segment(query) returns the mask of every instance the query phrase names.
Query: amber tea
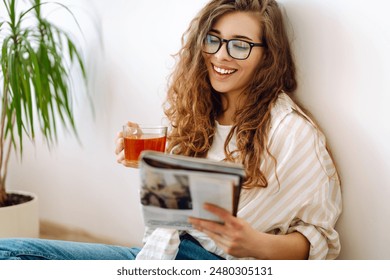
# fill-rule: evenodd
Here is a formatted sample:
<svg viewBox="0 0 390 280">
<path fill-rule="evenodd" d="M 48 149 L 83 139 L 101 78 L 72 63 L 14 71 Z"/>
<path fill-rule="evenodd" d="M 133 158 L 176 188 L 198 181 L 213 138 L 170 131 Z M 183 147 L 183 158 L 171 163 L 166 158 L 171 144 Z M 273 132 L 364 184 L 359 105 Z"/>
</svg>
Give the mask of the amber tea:
<svg viewBox="0 0 390 280">
<path fill-rule="evenodd" d="M 140 153 L 145 150 L 151 150 L 163 152 L 165 151 L 167 127 L 161 126 L 149 127 L 143 126 L 137 127 L 139 128 L 134 127 L 124 126 L 123 130 L 124 142 L 124 146 L 125 160 L 133 163 L 137 163 Z"/>
</svg>

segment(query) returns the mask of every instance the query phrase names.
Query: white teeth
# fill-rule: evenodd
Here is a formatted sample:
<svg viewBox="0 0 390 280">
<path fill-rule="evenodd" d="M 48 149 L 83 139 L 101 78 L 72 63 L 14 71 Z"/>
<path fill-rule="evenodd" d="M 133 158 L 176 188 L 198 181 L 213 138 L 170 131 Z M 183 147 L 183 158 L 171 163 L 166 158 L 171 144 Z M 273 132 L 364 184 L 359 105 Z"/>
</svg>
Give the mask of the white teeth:
<svg viewBox="0 0 390 280">
<path fill-rule="evenodd" d="M 220 68 L 216 66 L 214 66 L 214 70 L 220 74 L 224 74 L 223 75 L 227 74 L 231 74 L 235 72 L 237 70 L 229 70 Z"/>
</svg>

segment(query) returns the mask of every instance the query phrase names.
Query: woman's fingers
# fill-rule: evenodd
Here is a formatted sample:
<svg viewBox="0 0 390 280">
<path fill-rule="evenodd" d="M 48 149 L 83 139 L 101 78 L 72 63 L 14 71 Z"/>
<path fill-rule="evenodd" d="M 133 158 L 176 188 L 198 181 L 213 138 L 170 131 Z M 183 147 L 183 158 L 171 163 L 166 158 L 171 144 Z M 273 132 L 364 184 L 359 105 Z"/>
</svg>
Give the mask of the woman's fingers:
<svg viewBox="0 0 390 280">
<path fill-rule="evenodd" d="M 202 231 L 209 236 L 212 239 L 224 250 L 227 248 L 229 248 L 231 246 L 231 242 L 229 238 L 223 235 L 218 234 L 214 232 L 206 230 Z"/>
<path fill-rule="evenodd" d="M 233 218 L 234 218 L 230 212 L 225 209 L 209 203 L 205 203 L 203 208 L 208 211 L 212 213 L 218 217 L 225 222 L 229 221 Z"/>
<path fill-rule="evenodd" d="M 201 231 L 205 231 L 205 230 L 216 233 L 217 234 L 221 234 L 225 232 L 225 228 L 223 224 L 218 223 L 214 221 L 211 221 L 200 219 L 190 217 L 189 220 L 190 223 L 197 229 Z"/>
<path fill-rule="evenodd" d="M 119 131 L 121 132 L 118 132 L 116 137 L 115 140 L 115 145 L 116 143 L 115 150 L 115 154 L 118 155 L 122 152 L 124 148 L 124 144 L 123 131 Z M 132 127 L 138 127 L 140 126 L 136 123 L 135 123 L 128 121 L 126 124 L 127 126 Z M 118 157 L 118 162 L 120 161 L 121 157 Z"/>
<path fill-rule="evenodd" d="M 127 167 L 138 168 L 138 163 L 136 162 L 130 162 L 125 160 L 124 149 L 124 141 L 123 130 L 119 132 L 118 131 L 115 141 L 115 153 L 117 156 L 117 162 Z M 128 121 L 125 126 L 136 128 L 137 128 L 140 126 L 136 123 L 135 123 Z"/>
<path fill-rule="evenodd" d="M 117 161 L 118 163 L 122 163 L 125 159 L 124 155 L 124 151 L 123 150 L 117 154 Z"/>
<path fill-rule="evenodd" d="M 127 126 L 132 127 L 139 127 L 138 123 L 136 123 L 128 121 L 127 124 Z"/>
</svg>

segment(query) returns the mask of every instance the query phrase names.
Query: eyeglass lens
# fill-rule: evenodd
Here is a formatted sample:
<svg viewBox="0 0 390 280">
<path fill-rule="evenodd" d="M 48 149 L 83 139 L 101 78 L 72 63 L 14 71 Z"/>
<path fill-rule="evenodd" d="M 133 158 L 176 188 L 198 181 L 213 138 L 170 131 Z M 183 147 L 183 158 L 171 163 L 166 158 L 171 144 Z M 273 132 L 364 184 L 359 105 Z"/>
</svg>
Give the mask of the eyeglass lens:
<svg viewBox="0 0 390 280">
<path fill-rule="evenodd" d="M 241 40 L 228 40 L 227 43 L 227 51 L 230 56 L 236 59 L 245 59 L 249 56 L 251 49 L 251 47 L 249 43 Z M 222 41 L 219 37 L 212 35 L 208 34 L 205 39 L 204 42 L 203 47 L 203 51 L 210 54 L 214 54 L 218 52 L 222 45 Z"/>
</svg>

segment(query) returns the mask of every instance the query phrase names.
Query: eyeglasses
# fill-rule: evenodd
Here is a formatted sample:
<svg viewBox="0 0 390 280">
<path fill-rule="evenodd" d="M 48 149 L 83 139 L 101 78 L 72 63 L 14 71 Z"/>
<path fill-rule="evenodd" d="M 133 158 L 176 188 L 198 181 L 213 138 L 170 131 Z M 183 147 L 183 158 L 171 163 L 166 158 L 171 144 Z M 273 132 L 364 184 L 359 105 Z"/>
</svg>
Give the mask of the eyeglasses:
<svg viewBox="0 0 390 280">
<path fill-rule="evenodd" d="M 204 40 L 202 50 L 206 53 L 210 54 L 214 54 L 218 52 L 225 41 L 226 43 L 227 53 L 233 58 L 239 60 L 244 60 L 248 58 L 250 54 L 253 47 L 263 47 L 267 46 L 263 43 L 254 43 L 242 40 L 236 39 L 226 40 L 210 34 L 208 34 Z"/>
</svg>

